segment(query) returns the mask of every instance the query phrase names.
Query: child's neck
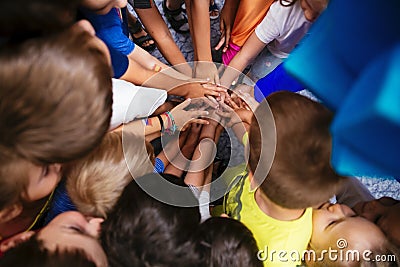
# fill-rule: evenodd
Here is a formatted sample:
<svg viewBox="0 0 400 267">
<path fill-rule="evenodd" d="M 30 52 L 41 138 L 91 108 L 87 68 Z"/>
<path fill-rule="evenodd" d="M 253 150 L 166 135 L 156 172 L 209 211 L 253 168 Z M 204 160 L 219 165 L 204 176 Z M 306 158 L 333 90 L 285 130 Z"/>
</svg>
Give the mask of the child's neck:
<svg viewBox="0 0 400 267">
<path fill-rule="evenodd" d="M 282 221 L 290 221 L 298 219 L 304 214 L 305 209 L 288 209 L 280 206 L 276 204 L 272 201 L 258 188 L 255 192 L 254 196 L 256 202 L 258 206 L 264 213 L 273 218 Z"/>
<path fill-rule="evenodd" d="M 47 202 L 47 197 L 42 199 L 41 199 L 29 204 L 28 206 L 25 206 L 21 213 L 16 217 L 6 222 L 0 223 L 0 236 L 5 239 L 21 232 L 25 231 L 32 223 L 43 206 Z"/>
</svg>

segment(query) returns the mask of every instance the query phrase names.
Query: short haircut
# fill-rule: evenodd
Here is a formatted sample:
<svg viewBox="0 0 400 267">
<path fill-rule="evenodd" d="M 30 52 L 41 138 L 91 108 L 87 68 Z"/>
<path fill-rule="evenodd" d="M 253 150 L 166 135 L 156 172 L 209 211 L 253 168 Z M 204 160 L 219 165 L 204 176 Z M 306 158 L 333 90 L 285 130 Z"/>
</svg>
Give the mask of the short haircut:
<svg viewBox="0 0 400 267">
<path fill-rule="evenodd" d="M 111 68 L 107 62 L 106 54 L 93 45 L 93 36 L 84 31 L 75 31 L 71 30 L 50 37 L 31 39 L 19 45 L 3 48 L 0 53 L 0 79 L 2 83 L 0 93 L 0 145 L 14 150 L 25 159 L 39 164 L 62 163 L 85 155 L 100 142 L 102 137 L 108 129 L 111 116 L 112 95 Z"/>
<path fill-rule="evenodd" d="M 257 257 L 258 247 L 252 233 L 245 225 L 238 221 L 230 218 L 216 217 L 211 217 L 200 225 L 199 229 L 194 236 L 194 241 L 196 244 L 196 249 L 200 256 L 205 261 L 203 266 L 218 267 L 223 267 L 227 266 L 234 267 L 240 267 L 244 266 L 249 267 L 262 267 L 263 263 Z"/>
<path fill-rule="evenodd" d="M 42 241 L 38 240 L 35 235 L 28 240 L 19 244 L 15 247 L 7 251 L 0 259 L 0 266 L 5 267 L 17 267 L 21 266 L 40 267 L 55 267 L 53 266 L 62 267 L 96 267 L 95 263 L 88 258 L 84 251 L 76 249 L 72 250 L 62 250 L 50 251 L 44 247 Z"/>
<path fill-rule="evenodd" d="M 189 236 L 195 231 L 200 221 L 200 214 L 197 206 L 191 207 L 180 207 L 167 204 L 157 200 L 145 192 L 137 183 L 146 183 L 146 188 L 156 187 L 160 186 L 159 182 L 160 174 L 149 174 L 134 180 L 127 185 L 113 210 L 102 224 L 101 238 L 101 242 L 107 255 L 110 267 L 120 267 L 133 266 L 137 267 L 152 266 L 166 267 L 173 266 L 198 266 L 200 260 L 194 252 L 194 248 L 189 241 Z M 187 186 L 178 178 L 171 175 L 162 174 L 168 181 L 173 182 L 185 189 L 180 196 L 185 198 L 191 203 L 197 202 L 197 200 Z M 174 198 L 174 196 L 170 194 L 163 197 Z"/>
<path fill-rule="evenodd" d="M 147 153 L 144 139 L 130 133 L 117 132 L 109 132 L 104 137 L 100 145 L 93 150 L 90 154 L 83 158 L 73 162 L 66 167 L 65 173 L 67 190 L 72 200 L 79 211 L 86 215 L 98 217 L 106 217 L 120 196 L 126 185 L 131 181 L 132 177 L 139 177 L 152 172 L 153 168 Z M 130 177 L 129 173 L 133 174 Z"/>
<path fill-rule="evenodd" d="M 22 202 L 22 194 L 27 187 L 29 183 L 29 171 L 33 164 L 30 162 L 20 157 L 13 151 L 4 147 L 0 147 L 0 211 L 11 205 Z"/>
<path fill-rule="evenodd" d="M 254 174 L 257 167 L 266 164 L 264 158 L 259 156 L 274 145 L 264 140 L 264 135 L 270 135 L 269 131 L 272 126 L 267 123 L 260 123 L 256 118 L 265 118 L 269 107 L 272 112 L 276 131 L 276 150 L 269 173 L 265 173 L 266 177 L 256 177 L 263 180 L 260 184 L 260 189 L 267 197 L 280 206 L 292 209 L 306 208 L 323 203 L 335 194 L 341 178 L 333 169 L 330 164 L 331 148 L 331 138 L 329 130 L 329 126 L 333 117 L 332 113 L 321 104 L 295 93 L 283 91 L 269 95 L 260 105 L 255 112 L 250 128 L 249 141 L 250 146 L 249 167 Z"/>
</svg>

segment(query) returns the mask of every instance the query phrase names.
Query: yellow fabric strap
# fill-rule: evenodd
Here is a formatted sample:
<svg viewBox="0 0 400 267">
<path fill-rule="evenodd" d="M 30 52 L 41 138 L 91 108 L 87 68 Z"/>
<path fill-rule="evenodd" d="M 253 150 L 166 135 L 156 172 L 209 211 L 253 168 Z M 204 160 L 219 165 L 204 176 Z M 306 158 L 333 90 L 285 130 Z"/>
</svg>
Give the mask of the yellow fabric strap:
<svg viewBox="0 0 400 267">
<path fill-rule="evenodd" d="M 43 215 L 44 213 L 47 209 L 51 201 L 55 191 L 55 188 L 50 195 L 40 211 L 33 222 L 25 231 L 26 232 L 31 230 Z"/>
</svg>

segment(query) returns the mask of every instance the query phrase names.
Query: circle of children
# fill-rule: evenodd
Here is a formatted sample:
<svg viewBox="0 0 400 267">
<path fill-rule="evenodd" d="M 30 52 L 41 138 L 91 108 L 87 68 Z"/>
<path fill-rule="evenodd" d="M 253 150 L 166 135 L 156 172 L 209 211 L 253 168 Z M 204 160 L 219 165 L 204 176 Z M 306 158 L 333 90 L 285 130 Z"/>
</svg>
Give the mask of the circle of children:
<svg viewBox="0 0 400 267">
<path fill-rule="evenodd" d="M 327 5 L 327 0 L 257 1 L 226 0 L 220 14 L 221 38 L 216 48 L 223 52 L 223 63 L 228 66 L 222 76 L 213 61 L 209 39 L 211 10 L 210 1 L 186 0 L 184 9 L 180 0 L 164 0 L 162 5 L 168 22 L 180 34 L 191 31 L 196 60 L 193 66 L 187 63 L 153 1 L 130 1 L 146 29 L 145 33 L 137 21 L 129 25 L 126 0 L 2 0 L 0 70 L 1 89 L 0 108 L 1 145 L 0 152 L 0 266 L 238 266 L 397 266 L 395 257 L 400 242 L 399 219 L 400 201 L 385 197 L 376 201 L 357 179 L 339 176 L 330 166 L 331 142 L 329 127 L 333 114 L 322 104 L 294 92 L 282 91 L 264 95 L 266 100 L 256 102 L 252 86 L 240 85 L 231 91 L 239 74 L 266 48 L 269 64 L 261 64 L 262 78 L 275 69 L 289 54 Z M 228 129 L 242 142 L 247 162 L 223 171 L 214 170 L 215 146 L 222 132 Z M 155 43 L 172 68 L 168 67 L 147 52 Z M 213 196 L 214 180 L 222 181 L 226 188 L 220 196 Z M 360 251 L 359 258 L 343 257 L 351 251 Z M 161 146 L 148 141 L 169 139 Z M 392 260 L 378 261 L 376 256 L 384 256 Z M 307 258 L 303 255 L 306 250 L 313 252 Z M 129 39 L 129 29 L 137 35 Z M 335 195 L 337 203 L 328 202 Z M 336 249 L 336 256 L 326 253 Z"/>
</svg>

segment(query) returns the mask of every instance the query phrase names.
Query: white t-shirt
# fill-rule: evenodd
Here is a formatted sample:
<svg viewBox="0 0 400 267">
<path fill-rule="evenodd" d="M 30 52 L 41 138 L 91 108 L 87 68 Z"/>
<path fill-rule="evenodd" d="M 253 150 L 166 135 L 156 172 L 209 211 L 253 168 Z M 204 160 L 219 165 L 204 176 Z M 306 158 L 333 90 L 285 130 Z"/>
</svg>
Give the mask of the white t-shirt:
<svg viewBox="0 0 400 267">
<path fill-rule="evenodd" d="M 255 31 L 257 36 L 262 42 L 266 44 L 270 52 L 277 57 L 282 58 L 287 58 L 289 54 L 308 31 L 312 23 L 307 20 L 300 5 L 300 1 L 296 1 L 294 5 L 287 7 L 281 5 L 279 1 L 275 1 L 271 6 L 262 22 L 257 26 Z"/>
<path fill-rule="evenodd" d="M 163 90 L 138 86 L 126 81 L 117 79 L 112 79 L 113 100 L 112 109 L 112 116 L 110 124 L 110 129 L 114 129 L 124 123 L 127 123 L 135 119 L 140 118 L 147 117 L 153 113 L 158 107 L 164 103 L 167 97 L 167 92 Z"/>
</svg>

